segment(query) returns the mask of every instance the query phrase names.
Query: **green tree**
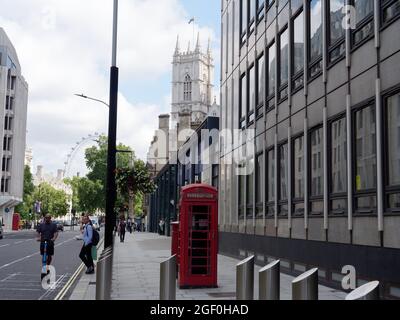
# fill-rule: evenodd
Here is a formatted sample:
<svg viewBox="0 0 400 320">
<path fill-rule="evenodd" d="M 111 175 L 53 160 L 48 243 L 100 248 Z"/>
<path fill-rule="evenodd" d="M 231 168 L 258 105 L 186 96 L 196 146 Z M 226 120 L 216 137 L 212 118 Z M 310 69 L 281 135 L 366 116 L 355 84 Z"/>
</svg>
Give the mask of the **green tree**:
<svg viewBox="0 0 400 320">
<path fill-rule="evenodd" d="M 35 190 L 35 187 L 33 183 L 33 177 L 29 166 L 25 166 L 24 171 L 24 175 L 23 198 L 23 202 L 16 207 L 15 211 L 21 214 L 22 219 L 32 219 L 32 211 L 34 202 L 33 198 L 33 194 Z"/>
<path fill-rule="evenodd" d="M 142 160 L 135 160 L 133 168 L 121 168 L 117 169 L 117 173 L 116 178 L 119 194 L 125 198 L 132 196 L 135 200 L 135 214 L 142 215 L 142 206 L 144 194 L 148 194 L 154 192 L 156 187 L 152 179 L 149 171 L 145 164 Z"/>
<path fill-rule="evenodd" d="M 97 142 L 97 145 L 90 148 L 86 149 L 85 154 L 87 168 L 91 171 L 87 174 L 87 178 L 96 184 L 101 183 L 102 189 L 94 188 L 99 194 L 95 197 L 97 201 L 96 205 L 99 210 L 105 211 L 105 198 L 106 190 L 107 168 L 108 137 L 102 135 Z M 119 144 L 116 150 L 127 151 L 126 153 L 117 153 L 117 168 L 127 168 L 130 166 L 131 160 L 134 155 L 133 151 L 127 146 Z M 118 195 L 117 203 L 116 207 L 124 207 L 126 201 L 125 197 Z"/>
<path fill-rule="evenodd" d="M 81 212 L 89 213 L 90 214 L 94 214 L 97 210 L 102 209 L 101 204 L 104 198 L 103 187 L 101 181 L 97 180 L 98 181 L 93 181 L 87 178 L 81 178 L 78 185 L 78 206 Z"/>
<path fill-rule="evenodd" d="M 41 201 L 41 214 L 43 215 L 50 214 L 54 217 L 59 217 L 63 216 L 67 214 L 69 209 L 68 202 L 68 198 L 67 194 L 63 191 L 57 190 L 53 187 L 47 183 L 42 183 L 36 188 L 34 194 L 33 192 L 33 197 L 34 201 Z"/>
</svg>

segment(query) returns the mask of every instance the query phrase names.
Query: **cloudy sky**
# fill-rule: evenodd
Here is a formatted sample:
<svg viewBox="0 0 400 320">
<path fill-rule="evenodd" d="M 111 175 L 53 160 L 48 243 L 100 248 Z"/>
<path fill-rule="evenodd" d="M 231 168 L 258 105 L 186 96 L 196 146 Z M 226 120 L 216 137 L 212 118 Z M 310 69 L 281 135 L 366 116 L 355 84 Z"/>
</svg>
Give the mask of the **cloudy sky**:
<svg viewBox="0 0 400 320">
<path fill-rule="evenodd" d="M 45 171 L 55 173 L 57 169 L 62 168 L 72 147 L 90 134 L 107 132 L 108 120 L 108 109 L 103 105 L 75 97 L 73 93 L 83 93 L 108 102 L 109 76 L 111 52 L 112 0 L 0 0 L 0 26 L 4 28 L 16 48 L 22 68 L 22 72 L 29 85 L 28 126 L 27 144 L 33 149 L 34 159 L 33 166 L 44 165 Z M 182 48 L 186 49 L 188 41 L 193 41 L 193 26 L 187 23 L 191 17 L 196 16 L 195 33 L 200 32 L 203 49 L 207 44 L 207 38 L 211 39 L 216 67 L 216 91 L 218 87 L 219 54 L 220 0 L 119 0 L 119 12 L 118 65 L 120 69 L 120 80 L 118 140 L 132 147 L 140 158 L 145 158 L 148 147 L 158 123 L 158 114 L 170 112 L 171 61 L 178 33 L 181 38 Z M 71 173 L 85 173 L 83 151 L 78 153 L 71 166 Z"/>
</svg>

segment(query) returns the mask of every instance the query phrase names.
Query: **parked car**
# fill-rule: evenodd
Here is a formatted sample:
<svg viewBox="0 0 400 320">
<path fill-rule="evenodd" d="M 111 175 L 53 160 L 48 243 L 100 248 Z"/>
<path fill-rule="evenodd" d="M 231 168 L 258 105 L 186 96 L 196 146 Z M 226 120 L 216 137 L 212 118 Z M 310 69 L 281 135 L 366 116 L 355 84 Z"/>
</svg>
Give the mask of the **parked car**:
<svg viewBox="0 0 400 320">
<path fill-rule="evenodd" d="M 62 231 L 63 233 L 64 229 L 64 225 L 62 221 L 57 221 L 57 220 L 53 222 L 57 225 L 57 230 L 60 231 Z"/>
<path fill-rule="evenodd" d="M 0 223 L 0 239 L 3 239 L 3 227 Z"/>
</svg>

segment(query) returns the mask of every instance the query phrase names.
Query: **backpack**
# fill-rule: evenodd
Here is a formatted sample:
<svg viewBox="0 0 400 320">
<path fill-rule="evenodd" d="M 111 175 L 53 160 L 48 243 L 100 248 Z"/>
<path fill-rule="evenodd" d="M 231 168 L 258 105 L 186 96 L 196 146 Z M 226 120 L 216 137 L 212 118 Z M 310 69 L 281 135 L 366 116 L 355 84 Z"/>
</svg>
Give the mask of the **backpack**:
<svg viewBox="0 0 400 320">
<path fill-rule="evenodd" d="M 100 240 L 100 235 L 98 231 L 96 230 L 95 229 L 92 224 L 90 224 L 92 227 L 92 244 L 93 246 L 97 246 Z"/>
<path fill-rule="evenodd" d="M 97 246 L 99 242 L 100 238 L 100 235 L 98 231 L 93 228 L 92 243 L 93 246 Z"/>
</svg>

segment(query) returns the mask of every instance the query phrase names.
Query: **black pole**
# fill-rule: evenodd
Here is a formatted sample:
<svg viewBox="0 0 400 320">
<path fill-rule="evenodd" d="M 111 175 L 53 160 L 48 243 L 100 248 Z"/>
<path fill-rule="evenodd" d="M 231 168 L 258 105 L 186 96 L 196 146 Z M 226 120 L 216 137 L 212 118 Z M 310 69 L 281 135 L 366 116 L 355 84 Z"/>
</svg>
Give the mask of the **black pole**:
<svg viewBox="0 0 400 320">
<path fill-rule="evenodd" d="M 117 127 L 117 118 L 118 96 L 118 86 L 119 70 L 116 66 L 111 67 L 110 84 L 109 124 L 108 143 L 107 179 L 106 192 L 106 204 L 105 239 L 105 248 L 113 246 L 113 233 L 116 222 L 115 207 L 116 198 L 117 194 L 115 176 L 116 172 L 116 149 Z"/>
</svg>

